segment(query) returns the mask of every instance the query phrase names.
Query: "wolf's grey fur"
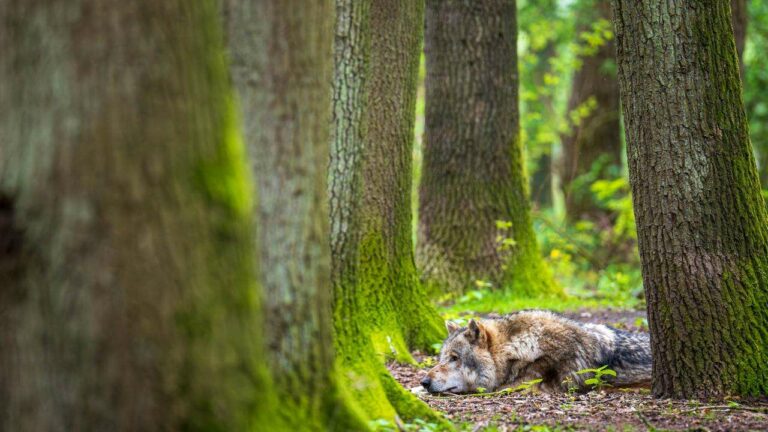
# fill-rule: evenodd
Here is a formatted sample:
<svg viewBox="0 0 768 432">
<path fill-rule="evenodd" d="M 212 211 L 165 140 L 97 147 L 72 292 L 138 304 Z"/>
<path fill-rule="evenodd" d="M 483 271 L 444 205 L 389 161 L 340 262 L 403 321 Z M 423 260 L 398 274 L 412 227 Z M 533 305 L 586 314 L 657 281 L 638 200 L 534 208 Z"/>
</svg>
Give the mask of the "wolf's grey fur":
<svg viewBox="0 0 768 432">
<path fill-rule="evenodd" d="M 564 382 L 568 378 L 581 389 L 585 389 L 584 380 L 591 376 L 575 373 L 580 370 L 606 365 L 618 375 L 608 380 L 614 386 L 648 385 L 651 375 L 651 354 L 648 334 L 627 332 L 605 325 L 580 323 L 548 311 L 530 310 L 511 314 L 503 317 L 469 322 L 467 327 L 462 328 L 451 322 L 445 323 L 450 334 L 443 344 L 438 363 L 421 382 L 429 392 L 472 392 L 481 387 L 491 391 L 541 377 L 543 389 L 561 390 L 566 388 Z"/>
</svg>

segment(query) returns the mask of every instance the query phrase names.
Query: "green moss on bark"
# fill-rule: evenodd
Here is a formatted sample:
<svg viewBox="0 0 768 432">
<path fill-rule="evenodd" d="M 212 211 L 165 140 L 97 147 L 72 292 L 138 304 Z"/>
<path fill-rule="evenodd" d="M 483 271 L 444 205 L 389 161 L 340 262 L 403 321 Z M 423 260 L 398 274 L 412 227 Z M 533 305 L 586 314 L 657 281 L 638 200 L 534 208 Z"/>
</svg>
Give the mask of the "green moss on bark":
<svg viewBox="0 0 768 432">
<path fill-rule="evenodd" d="M 629 167 L 653 347 L 653 393 L 662 397 L 698 398 L 768 394 L 768 308 L 768 231 L 766 211 L 751 150 L 741 94 L 737 53 L 731 26 L 731 9 L 727 0 L 711 1 L 706 10 L 687 2 L 617 0 L 614 4 L 620 79 L 626 123 Z M 653 27 L 653 49 L 649 50 L 644 31 Z"/>
</svg>

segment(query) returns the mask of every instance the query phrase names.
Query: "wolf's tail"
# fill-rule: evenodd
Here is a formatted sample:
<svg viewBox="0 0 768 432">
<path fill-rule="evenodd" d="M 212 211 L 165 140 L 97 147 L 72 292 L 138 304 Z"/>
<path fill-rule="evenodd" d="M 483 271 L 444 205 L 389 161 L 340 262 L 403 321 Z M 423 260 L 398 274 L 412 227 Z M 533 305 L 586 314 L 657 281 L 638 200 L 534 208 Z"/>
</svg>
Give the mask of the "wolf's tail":
<svg viewBox="0 0 768 432">
<path fill-rule="evenodd" d="M 614 384 L 620 386 L 649 383 L 651 379 L 652 362 L 649 333 L 635 333 L 616 330 L 615 349 L 610 363 L 612 368 L 617 374 Z"/>
</svg>

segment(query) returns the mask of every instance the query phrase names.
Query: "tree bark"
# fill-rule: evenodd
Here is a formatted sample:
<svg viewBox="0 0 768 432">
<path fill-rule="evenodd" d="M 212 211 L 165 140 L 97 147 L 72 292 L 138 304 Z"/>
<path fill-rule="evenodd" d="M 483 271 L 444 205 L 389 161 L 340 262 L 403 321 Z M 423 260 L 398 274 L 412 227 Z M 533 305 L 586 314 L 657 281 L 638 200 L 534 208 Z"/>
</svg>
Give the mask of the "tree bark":
<svg viewBox="0 0 768 432">
<path fill-rule="evenodd" d="M 25 0 L 3 0 L 0 4 L 0 180 L 0 341 L 0 429 L 12 431 L 97 430 L 124 431 L 183 430 L 244 430 L 275 423 L 271 418 L 258 416 L 273 409 L 272 391 L 261 363 L 259 286 L 255 276 L 248 176 L 234 116 L 215 3 L 172 0 L 33 2 Z"/>
<path fill-rule="evenodd" d="M 743 53 L 744 51 L 748 26 L 748 15 L 747 0 L 731 0 L 731 19 L 733 27 L 736 46 L 739 59 L 740 73 L 743 80 L 744 72 Z"/>
<path fill-rule="evenodd" d="M 460 293 L 478 279 L 490 281 L 496 286 L 521 295 L 554 293 L 558 291 L 541 260 L 531 222 L 527 180 L 524 172 L 519 130 L 516 13 L 515 0 L 475 2 L 467 0 L 428 0 L 427 5 L 425 51 L 427 61 L 425 140 L 420 198 L 417 261 L 431 292 Z M 513 239 L 514 246 L 501 248 L 499 237 Z M 500 227 L 497 221 L 511 222 L 511 228 Z"/>
<path fill-rule="evenodd" d="M 594 99 L 594 107 L 587 116 L 572 126 L 570 131 L 562 136 L 561 186 L 565 197 L 566 216 L 571 221 L 586 219 L 597 221 L 610 219 L 611 215 L 594 201 L 590 186 L 593 181 L 612 178 L 620 170 L 622 163 L 621 156 L 622 148 L 620 134 L 619 109 L 619 86 L 613 66 L 615 59 L 615 45 L 613 39 L 609 39 L 592 54 L 580 57 L 581 67 L 575 72 L 567 112 L 571 113 L 579 107 Z M 587 31 L 597 19 L 611 20 L 611 7 L 610 0 L 595 0 L 592 8 L 584 7 L 578 12 L 582 15 L 577 18 L 580 23 L 581 31 Z"/>
<path fill-rule="evenodd" d="M 628 159 L 652 339 L 654 395 L 677 398 L 766 394 L 768 390 L 768 285 L 768 232 L 765 209 L 749 140 L 741 93 L 737 52 L 730 21 L 730 8 L 727 0 L 710 1 L 705 8 L 701 3 L 684 2 L 617 0 L 614 4 L 620 80 L 628 144 Z"/>
<path fill-rule="evenodd" d="M 330 171 L 332 277 L 335 288 L 335 318 L 337 341 L 336 345 L 342 366 L 354 376 L 367 378 L 369 385 L 363 388 L 351 380 L 350 387 L 355 388 L 355 397 L 372 418 L 393 418 L 396 412 L 405 418 L 424 416 L 435 418 L 429 408 L 401 388 L 388 373 L 381 362 L 382 356 L 412 362 L 409 348 L 429 349 L 444 336 L 443 324 L 435 309 L 430 305 L 416 275 L 412 249 L 410 196 L 412 148 L 418 66 L 422 33 L 423 2 L 410 0 L 337 0 L 334 91 L 333 106 L 335 133 L 332 143 Z"/>
<path fill-rule="evenodd" d="M 230 50 L 232 76 L 240 97 L 246 142 L 258 188 L 258 209 L 254 214 L 262 227 L 254 244 L 258 245 L 261 281 L 266 293 L 265 302 L 268 354 L 276 388 L 282 402 L 276 414 L 294 430 L 357 430 L 366 428 L 363 420 L 357 417 L 339 393 L 334 364 L 332 308 L 332 288 L 330 278 L 329 219 L 326 181 L 330 139 L 333 24 L 333 2 L 329 0 L 310 2 L 301 6 L 281 0 L 256 2 L 251 0 L 227 0 L 224 10 Z"/>
</svg>

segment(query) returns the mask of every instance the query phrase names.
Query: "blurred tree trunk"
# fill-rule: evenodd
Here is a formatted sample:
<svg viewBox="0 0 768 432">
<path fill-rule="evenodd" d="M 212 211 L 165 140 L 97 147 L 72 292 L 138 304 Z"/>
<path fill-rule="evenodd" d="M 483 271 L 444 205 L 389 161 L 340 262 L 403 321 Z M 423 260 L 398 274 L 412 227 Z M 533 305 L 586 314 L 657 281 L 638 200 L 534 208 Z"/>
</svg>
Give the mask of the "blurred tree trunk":
<svg viewBox="0 0 768 432">
<path fill-rule="evenodd" d="M 551 152 L 540 155 L 536 164 L 536 169 L 531 177 L 531 200 L 540 208 L 551 207 L 553 202 L 552 189 L 553 186 L 552 181 L 552 156 Z"/>
<path fill-rule="evenodd" d="M 537 46 L 540 35 L 531 34 L 539 29 L 541 24 L 545 22 L 549 25 L 558 19 L 558 0 L 542 0 L 530 3 L 518 9 L 519 20 L 527 19 L 529 29 L 518 29 L 518 33 L 526 32 L 531 42 L 528 49 L 535 55 L 535 63 L 527 75 L 520 75 L 520 88 L 532 88 L 535 96 L 527 100 L 523 100 L 523 111 L 529 113 L 527 120 L 523 124 L 526 139 L 525 144 L 528 156 L 536 159 L 535 168 L 530 178 L 531 192 L 531 200 L 540 208 L 551 207 L 553 202 L 553 189 L 552 138 L 541 139 L 542 136 L 553 137 L 557 135 L 549 133 L 552 129 L 553 119 L 556 115 L 552 85 L 546 82 L 545 77 L 553 72 L 551 60 L 557 57 L 558 35 L 555 30 L 546 37 L 543 46 Z"/>
<path fill-rule="evenodd" d="M 540 257 L 531 221 L 527 180 L 524 171 L 519 132 L 516 7 L 514 0 L 495 0 L 483 2 L 464 0 L 427 0 L 425 50 L 427 67 L 424 159 L 420 189 L 419 223 L 417 260 L 431 292 L 460 293 L 479 279 L 490 281 L 496 286 L 522 295 L 558 292 Z M 499 240 L 504 238 L 509 239 L 505 247 Z"/>
<path fill-rule="evenodd" d="M 728 0 L 716 0 L 707 8 L 683 2 L 619 0 L 614 3 L 620 79 L 628 142 L 628 158 L 653 346 L 653 391 L 656 396 L 685 398 L 731 395 L 755 395 L 768 393 L 768 308 L 768 227 L 741 97 L 737 53 L 731 28 Z M 645 28 L 655 29 L 652 50 L 648 44 Z"/>
<path fill-rule="evenodd" d="M 258 286 L 255 273 L 248 177 L 235 119 L 215 2 L 176 0 L 34 2 L 5 0 L 0 7 L 0 198 L 0 379 L 0 429 L 13 431 L 96 430 L 123 431 L 186 430 L 243 430 L 275 427 L 274 419 L 257 415 L 272 410 L 275 402 L 262 364 Z"/>
<path fill-rule="evenodd" d="M 341 364 L 354 377 L 349 384 L 366 413 L 372 418 L 393 418 L 396 413 L 405 418 L 424 416 L 435 418 L 435 414 L 424 404 L 400 387 L 383 367 L 382 356 L 412 362 L 409 348 L 428 350 L 444 336 L 444 327 L 439 316 L 428 300 L 417 278 L 413 259 L 410 198 L 413 131 L 415 115 L 416 88 L 423 22 L 423 2 L 411 0 L 337 0 L 337 9 L 333 111 L 335 130 L 331 153 L 330 177 L 332 276 L 335 292 L 336 345 Z M 356 382 L 367 378 L 367 386 L 362 387 Z"/>
<path fill-rule="evenodd" d="M 567 109 L 568 115 L 583 106 L 591 107 L 588 115 L 572 124 L 570 132 L 562 135 L 563 152 L 560 167 L 561 186 L 565 197 L 566 215 L 570 221 L 576 221 L 583 218 L 598 221 L 610 219 L 610 213 L 600 208 L 594 200 L 590 187 L 593 181 L 612 178 L 619 172 L 622 163 L 621 156 L 622 148 L 620 135 L 619 106 L 619 90 L 615 70 L 615 46 L 612 38 L 597 48 L 593 54 L 580 56 L 581 66 L 575 73 Z M 610 0 L 593 0 L 593 8 L 584 7 L 580 11 L 581 16 L 577 17 L 581 31 L 590 31 L 596 20 L 611 20 L 611 7 Z"/>
<path fill-rule="evenodd" d="M 536 112 L 540 115 L 541 123 L 534 126 L 527 134 L 529 141 L 538 145 L 543 145 L 539 142 L 535 142 L 534 134 L 538 132 L 537 127 L 549 127 L 552 123 L 549 118 L 555 113 L 553 94 L 545 92 L 547 85 L 544 81 L 544 77 L 552 72 L 550 60 L 557 55 L 557 48 L 556 41 L 550 40 L 541 51 L 537 52 L 537 60 L 536 67 L 532 72 L 532 78 L 535 88 L 544 92 L 537 95 L 537 101 L 529 103 L 528 109 Z M 551 206 L 553 202 L 553 179 L 552 148 L 552 143 L 548 143 L 549 148 L 538 157 L 536 168 L 531 177 L 531 200 L 541 208 Z M 553 12 L 557 7 L 556 2 L 550 1 L 545 3 L 542 7 Z"/>
<path fill-rule="evenodd" d="M 740 74 L 743 80 L 744 71 L 743 56 L 748 25 L 748 15 L 747 0 L 731 0 L 731 16 L 737 52 L 738 52 L 740 69 Z"/>
<path fill-rule="evenodd" d="M 365 424 L 356 417 L 339 394 L 334 366 L 332 307 L 332 288 L 330 278 L 329 220 L 326 182 L 331 124 L 331 86 L 333 63 L 333 0 L 310 2 L 300 7 L 285 1 L 227 0 L 225 10 L 233 78 L 240 97 L 246 141 L 258 187 L 258 220 L 263 228 L 254 243 L 260 246 L 261 281 L 266 293 L 265 301 L 268 353 L 272 373 L 281 402 L 277 415 L 295 430 L 360 430 Z"/>
</svg>

